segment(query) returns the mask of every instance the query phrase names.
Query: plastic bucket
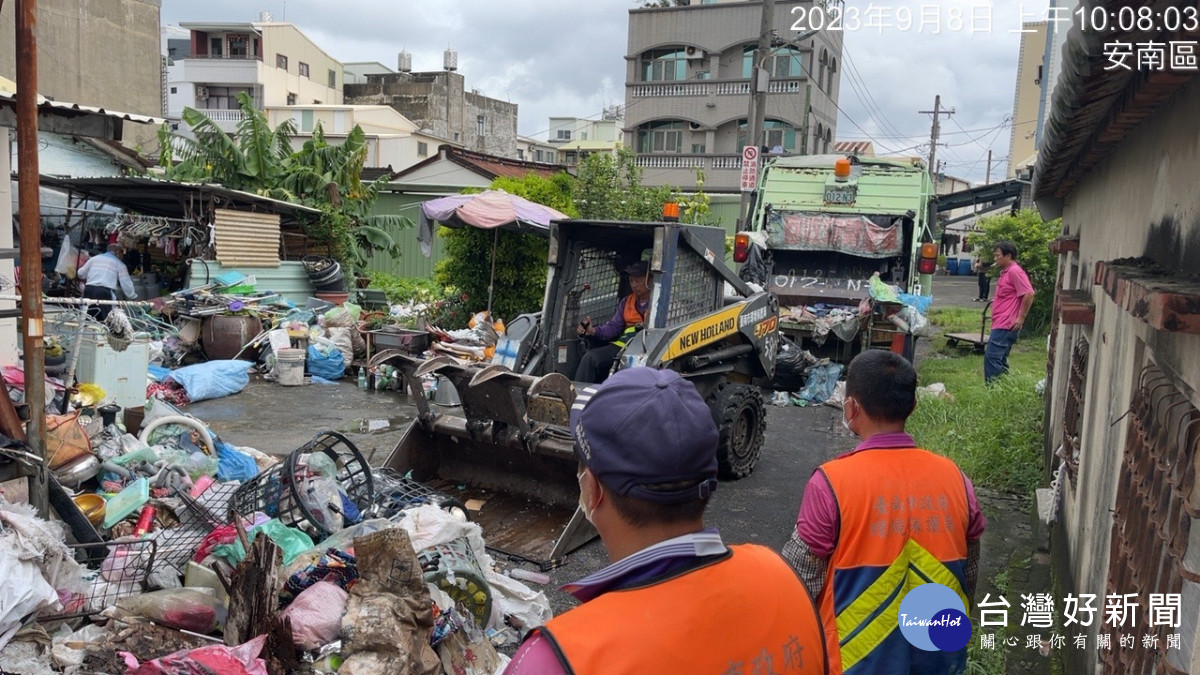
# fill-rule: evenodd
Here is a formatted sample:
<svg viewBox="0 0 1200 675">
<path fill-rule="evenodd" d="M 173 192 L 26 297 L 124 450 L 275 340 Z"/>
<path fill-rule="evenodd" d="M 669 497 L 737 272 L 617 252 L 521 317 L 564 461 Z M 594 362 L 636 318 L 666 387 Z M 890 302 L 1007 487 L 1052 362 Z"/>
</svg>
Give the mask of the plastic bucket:
<svg viewBox="0 0 1200 675">
<path fill-rule="evenodd" d="M 490 588 L 473 553 L 466 538 L 458 538 L 442 544 L 435 545 L 418 552 L 418 559 L 421 564 L 425 580 L 437 586 L 470 612 L 480 627 L 486 626 L 491 615 L 492 597 Z"/>
<path fill-rule="evenodd" d="M 972 273 L 973 260 L 968 258 L 959 259 L 959 274 L 967 276 L 974 274 Z"/>
<path fill-rule="evenodd" d="M 304 384 L 304 373 L 306 358 L 306 350 L 286 348 L 276 352 L 276 366 L 279 384 L 285 386 L 298 386 Z"/>
<path fill-rule="evenodd" d="M 960 274 L 959 262 L 959 258 L 947 258 L 945 264 L 947 273 L 951 275 L 956 275 Z"/>
</svg>

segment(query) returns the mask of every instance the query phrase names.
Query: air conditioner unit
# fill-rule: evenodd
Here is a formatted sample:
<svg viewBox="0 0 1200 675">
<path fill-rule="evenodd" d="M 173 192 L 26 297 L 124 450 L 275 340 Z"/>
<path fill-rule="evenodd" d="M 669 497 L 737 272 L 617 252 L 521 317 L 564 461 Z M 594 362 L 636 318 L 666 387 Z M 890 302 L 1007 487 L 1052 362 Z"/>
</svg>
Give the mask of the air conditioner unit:
<svg viewBox="0 0 1200 675">
<path fill-rule="evenodd" d="M 196 86 L 195 91 L 195 95 L 197 99 L 203 99 L 208 97 L 209 93 L 207 86 Z"/>
<path fill-rule="evenodd" d="M 704 51 L 693 46 L 687 46 L 685 49 L 686 58 L 691 59 L 699 59 L 704 57 Z"/>
</svg>

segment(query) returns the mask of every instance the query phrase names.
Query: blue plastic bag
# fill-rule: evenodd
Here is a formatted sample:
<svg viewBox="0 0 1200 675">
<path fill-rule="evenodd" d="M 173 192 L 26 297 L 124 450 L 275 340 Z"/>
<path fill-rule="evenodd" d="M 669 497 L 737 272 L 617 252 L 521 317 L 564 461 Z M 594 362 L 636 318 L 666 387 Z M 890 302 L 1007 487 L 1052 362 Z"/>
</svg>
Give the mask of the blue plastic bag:
<svg viewBox="0 0 1200 675">
<path fill-rule="evenodd" d="M 822 404 L 835 394 L 837 383 L 844 367 L 840 364 L 829 362 L 823 362 L 809 368 L 807 382 L 798 394 L 798 398 L 809 403 Z"/>
<path fill-rule="evenodd" d="M 193 365 L 175 370 L 170 374 L 169 379 L 175 381 L 185 389 L 189 399 L 193 402 L 223 397 L 239 392 L 247 386 L 250 378 L 248 371 L 252 364 L 246 361 L 236 360 L 217 360 Z"/>
<path fill-rule="evenodd" d="M 258 466 L 252 458 L 238 450 L 229 444 L 219 439 L 213 439 L 219 461 L 217 473 L 217 478 L 221 481 L 231 481 L 235 480 L 243 482 L 257 476 L 259 472 Z"/>
<path fill-rule="evenodd" d="M 345 371 L 344 357 L 341 352 L 335 349 L 327 355 L 322 352 L 314 345 L 310 345 L 307 350 L 307 366 L 309 374 L 329 380 L 337 380 L 343 378 Z"/>
<path fill-rule="evenodd" d="M 933 300 L 932 296 L 926 296 L 903 293 L 900 293 L 898 297 L 899 301 L 904 304 L 912 307 L 922 314 L 926 314 Z"/>
</svg>

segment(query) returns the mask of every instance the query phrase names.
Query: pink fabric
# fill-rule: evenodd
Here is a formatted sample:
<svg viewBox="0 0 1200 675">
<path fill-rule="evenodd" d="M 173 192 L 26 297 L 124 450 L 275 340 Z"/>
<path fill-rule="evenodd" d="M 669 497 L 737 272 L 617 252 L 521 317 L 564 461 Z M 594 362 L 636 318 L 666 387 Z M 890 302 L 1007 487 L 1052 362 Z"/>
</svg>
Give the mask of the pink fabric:
<svg viewBox="0 0 1200 675">
<path fill-rule="evenodd" d="M 422 211 L 426 217 L 443 223 L 455 218 L 463 223 L 482 229 L 493 229 L 517 221 L 528 222 L 547 229 L 551 220 L 566 219 L 566 215 L 556 210 L 498 190 L 489 190 L 479 194 L 454 195 L 422 203 Z"/>
<path fill-rule="evenodd" d="M 835 496 L 824 474 L 817 469 L 806 486 L 796 524 L 796 532 L 814 554 L 822 558 L 829 558 L 837 544 L 840 528 L 840 517 Z M 875 435 L 863 441 L 852 451 L 841 454 L 839 458 L 848 456 L 867 449 L 907 448 L 916 447 L 915 442 L 907 433 L 888 433 Z M 980 508 L 973 485 L 966 475 L 962 474 L 968 501 L 969 519 L 967 530 L 967 541 L 976 541 L 981 537 L 986 526 L 986 519 Z"/>
<path fill-rule="evenodd" d="M 504 671 L 504 675 L 560 675 L 566 672 L 561 666 L 553 649 L 548 641 L 539 633 L 535 633 L 518 648 L 511 661 Z"/>
<path fill-rule="evenodd" d="M 231 648 L 224 645 L 212 645 L 189 650 L 182 650 L 160 658 L 140 664 L 134 656 L 128 652 L 119 652 L 127 666 L 127 675 L 196 675 L 202 673 L 220 673 L 224 675 L 267 675 L 265 662 L 259 657 L 266 640 L 266 635 L 261 635 L 239 646 Z"/>
<path fill-rule="evenodd" d="M 900 227 L 880 227 L 864 216 L 838 216 L 826 214 L 797 214 L 784 216 L 783 244 L 788 248 L 802 250 L 839 251 L 874 258 L 898 255 L 901 251 Z"/>
<path fill-rule="evenodd" d="M 1034 290 L 1025 271 L 1015 262 L 1002 269 L 999 277 L 992 307 L 993 316 L 991 329 L 1011 330 L 1015 324 L 1018 317 L 1022 298 L 1027 295 L 1033 294 Z"/>
</svg>

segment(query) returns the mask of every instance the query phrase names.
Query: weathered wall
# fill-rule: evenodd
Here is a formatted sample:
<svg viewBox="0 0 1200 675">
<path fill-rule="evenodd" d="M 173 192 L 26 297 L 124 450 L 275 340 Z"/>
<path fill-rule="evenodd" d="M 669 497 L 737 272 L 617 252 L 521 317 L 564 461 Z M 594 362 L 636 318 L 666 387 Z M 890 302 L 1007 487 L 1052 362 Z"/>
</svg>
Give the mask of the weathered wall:
<svg viewBox="0 0 1200 675">
<path fill-rule="evenodd" d="M 1067 231 L 1080 237 L 1080 252 L 1063 258 L 1064 288 L 1088 291 L 1097 308 L 1093 327 L 1061 330 L 1055 354 L 1055 379 L 1051 391 L 1056 392 L 1049 417 L 1051 439 L 1061 437 L 1063 383 L 1068 374 L 1072 346 L 1078 334 L 1089 338 L 1090 350 L 1078 480 L 1066 492 L 1059 531 L 1068 555 L 1067 565 L 1076 592 L 1106 593 L 1113 508 L 1119 482 L 1124 479 L 1121 463 L 1128 423 L 1125 416 L 1139 371 L 1150 360 L 1170 375 L 1172 382 L 1195 406 L 1200 406 L 1200 336 L 1158 332 L 1116 305 L 1100 287 L 1091 284 L 1096 262 L 1145 256 L 1179 276 L 1195 278 L 1200 256 L 1200 192 L 1194 188 L 1200 178 L 1200 118 L 1194 114 L 1200 106 L 1200 82 L 1193 81 L 1112 151 L 1110 158 L 1092 170 L 1066 199 L 1063 221 Z M 1195 643 L 1195 625 L 1184 622 L 1183 644 Z M 1187 556 L 1200 558 L 1200 543 L 1195 535 Z M 1184 581 L 1184 595 L 1200 593 L 1200 586 Z M 1199 657 L 1190 664 L 1194 673 L 1200 666 Z M 1200 523 L 1192 521 L 1192 533 L 1200 532 Z"/>
<path fill-rule="evenodd" d="M 38 77 L 40 94 L 58 100 L 153 116 L 162 116 L 162 100 L 159 28 L 160 0 L 39 0 L 37 11 Z M 15 41 L 13 33 L 16 3 L 10 0 L 0 6 L 0 26 L 6 35 L 0 41 L 0 76 L 16 81 Z M 125 124 L 125 143 L 129 147 L 156 145 L 156 129 L 142 125 Z"/>
<path fill-rule="evenodd" d="M 367 84 L 346 84 L 344 90 L 346 104 L 388 104 L 423 129 L 428 129 L 431 134 L 459 144 L 468 149 L 504 157 L 515 158 L 517 145 L 517 105 L 466 91 L 464 77 L 455 71 L 367 75 Z M 477 119 L 481 114 L 484 118 L 484 133 L 479 135 Z"/>
</svg>

